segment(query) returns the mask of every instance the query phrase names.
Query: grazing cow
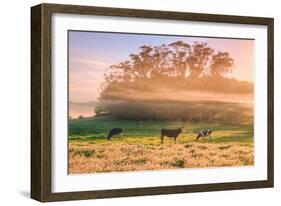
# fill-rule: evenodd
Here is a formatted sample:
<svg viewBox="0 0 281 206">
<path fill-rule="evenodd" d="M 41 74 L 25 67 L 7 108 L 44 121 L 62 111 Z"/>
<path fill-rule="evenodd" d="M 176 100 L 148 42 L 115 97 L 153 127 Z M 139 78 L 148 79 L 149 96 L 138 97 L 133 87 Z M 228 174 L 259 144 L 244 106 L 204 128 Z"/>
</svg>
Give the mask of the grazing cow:
<svg viewBox="0 0 281 206">
<path fill-rule="evenodd" d="M 199 140 L 201 138 L 208 137 L 209 141 L 211 139 L 211 135 L 212 131 L 211 129 L 204 129 L 199 132 L 197 137 L 196 140 Z"/>
<path fill-rule="evenodd" d="M 179 135 L 179 134 L 183 132 L 183 128 L 173 129 L 166 129 L 162 128 L 161 131 L 161 137 L 160 135 L 161 140 L 161 144 L 163 144 L 164 138 L 165 136 L 169 137 L 174 138 L 174 143 L 176 143 L 176 140 Z"/>
<path fill-rule="evenodd" d="M 116 136 L 114 137 L 118 137 L 121 138 L 123 134 L 123 129 L 121 128 L 114 128 L 110 130 L 108 134 L 107 138 L 109 141 L 112 137 Z"/>
</svg>

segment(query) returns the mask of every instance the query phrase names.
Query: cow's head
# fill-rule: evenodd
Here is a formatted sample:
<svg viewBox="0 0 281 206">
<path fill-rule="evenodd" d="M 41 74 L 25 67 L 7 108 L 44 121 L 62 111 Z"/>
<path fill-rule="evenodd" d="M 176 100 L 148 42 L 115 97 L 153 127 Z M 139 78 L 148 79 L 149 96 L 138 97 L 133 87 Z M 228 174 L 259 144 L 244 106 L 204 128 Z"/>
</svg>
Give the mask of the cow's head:
<svg viewBox="0 0 281 206">
<path fill-rule="evenodd" d="M 184 127 L 182 127 L 178 128 L 178 129 L 180 133 L 184 132 Z"/>
</svg>

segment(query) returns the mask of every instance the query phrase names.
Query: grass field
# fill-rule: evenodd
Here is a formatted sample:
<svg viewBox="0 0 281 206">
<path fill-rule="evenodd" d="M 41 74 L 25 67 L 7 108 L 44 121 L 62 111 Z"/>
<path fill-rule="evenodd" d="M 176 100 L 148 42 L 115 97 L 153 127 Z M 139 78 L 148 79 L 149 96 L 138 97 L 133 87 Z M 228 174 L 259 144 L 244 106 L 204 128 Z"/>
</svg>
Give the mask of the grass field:
<svg viewBox="0 0 281 206">
<path fill-rule="evenodd" d="M 69 120 L 69 171 L 71 174 L 84 173 L 126 171 L 147 170 L 165 169 L 186 168 L 218 167 L 227 166 L 241 166 L 254 164 L 254 156 L 253 125 L 227 125 L 215 123 L 196 123 L 176 121 L 149 121 L 115 120 L 107 116 L 90 118 Z M 184 132 L 178 137 L 176 145 L 172 139 L 166 137 L 163 144 L 160 143 L 160 132 L 161 128 L 176 128 L 184 126 Z M 106 139 L 108 130 L 115 127 L 124 128 L 124 134 L 122 138 L 114 138 L 110 142 Z M 214 131 L 211 140 L 204 139 L 196 142 L 196 133 L 203 128 L 210 128 Z"/>
</svg>

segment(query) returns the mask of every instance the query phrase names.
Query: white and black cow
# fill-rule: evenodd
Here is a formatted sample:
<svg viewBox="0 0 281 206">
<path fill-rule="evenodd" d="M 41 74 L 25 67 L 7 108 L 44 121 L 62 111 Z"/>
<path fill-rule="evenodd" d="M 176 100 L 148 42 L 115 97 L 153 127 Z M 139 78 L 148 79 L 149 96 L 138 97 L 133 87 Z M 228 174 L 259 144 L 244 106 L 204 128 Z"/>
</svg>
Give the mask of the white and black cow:
<svg viewBox="0 0 281 206">
<path fill-rule="evenodd" d="M 212 131 L 211 129 L 204 129 L 199 132 L 197 137 L 196 140 L 199 140 L 201 138 L 208 137 L 209 141 L 211 139 L 211 135 Z"/>
</svg>

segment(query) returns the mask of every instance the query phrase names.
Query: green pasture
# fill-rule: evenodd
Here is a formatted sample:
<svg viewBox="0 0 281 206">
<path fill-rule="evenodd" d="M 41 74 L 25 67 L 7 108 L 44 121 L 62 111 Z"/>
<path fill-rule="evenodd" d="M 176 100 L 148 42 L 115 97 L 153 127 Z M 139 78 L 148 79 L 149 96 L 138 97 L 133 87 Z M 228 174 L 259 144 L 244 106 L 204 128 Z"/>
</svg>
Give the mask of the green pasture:
<svg viewBox="0 0 281 206">
<path fill-rule="evenodd" d="M 253 125 L 239 125 L 215 123 L 200 123 L 176 121 L 167 121 L 147 120 L 143 121 L 127 120 L 119 120 L 112 118 L 109 116 L 100 116 L 102 117 L 97 117 L 69 120 L 69 139 L 72 141 L 88 141 L 93 144 L 100 143 L 107 143 L 107 134 L 110 129 L 115 128 L 123 128 L 124 132 L 123 137 L 121 140 L 117 138 L 113 138 L 112 143 L 120 141 L 131 143 L 156 144 L 160 144 L 160 130 L 163 128 L 173 128 L 184 127 L 184 132 L 178 137 L 177 142 L 182 143 L 192 142 L 195 141 L 196 135 L 201 129 L 208 128 L 213 129 L 212 140 L 205 139 L 200 142 L 217 143 L 231 143 L 229 142 L 245 144 L 253 143 Z M 165 142 L 174 142 L 169 138 L 165 138 Z"/>
</svg>

